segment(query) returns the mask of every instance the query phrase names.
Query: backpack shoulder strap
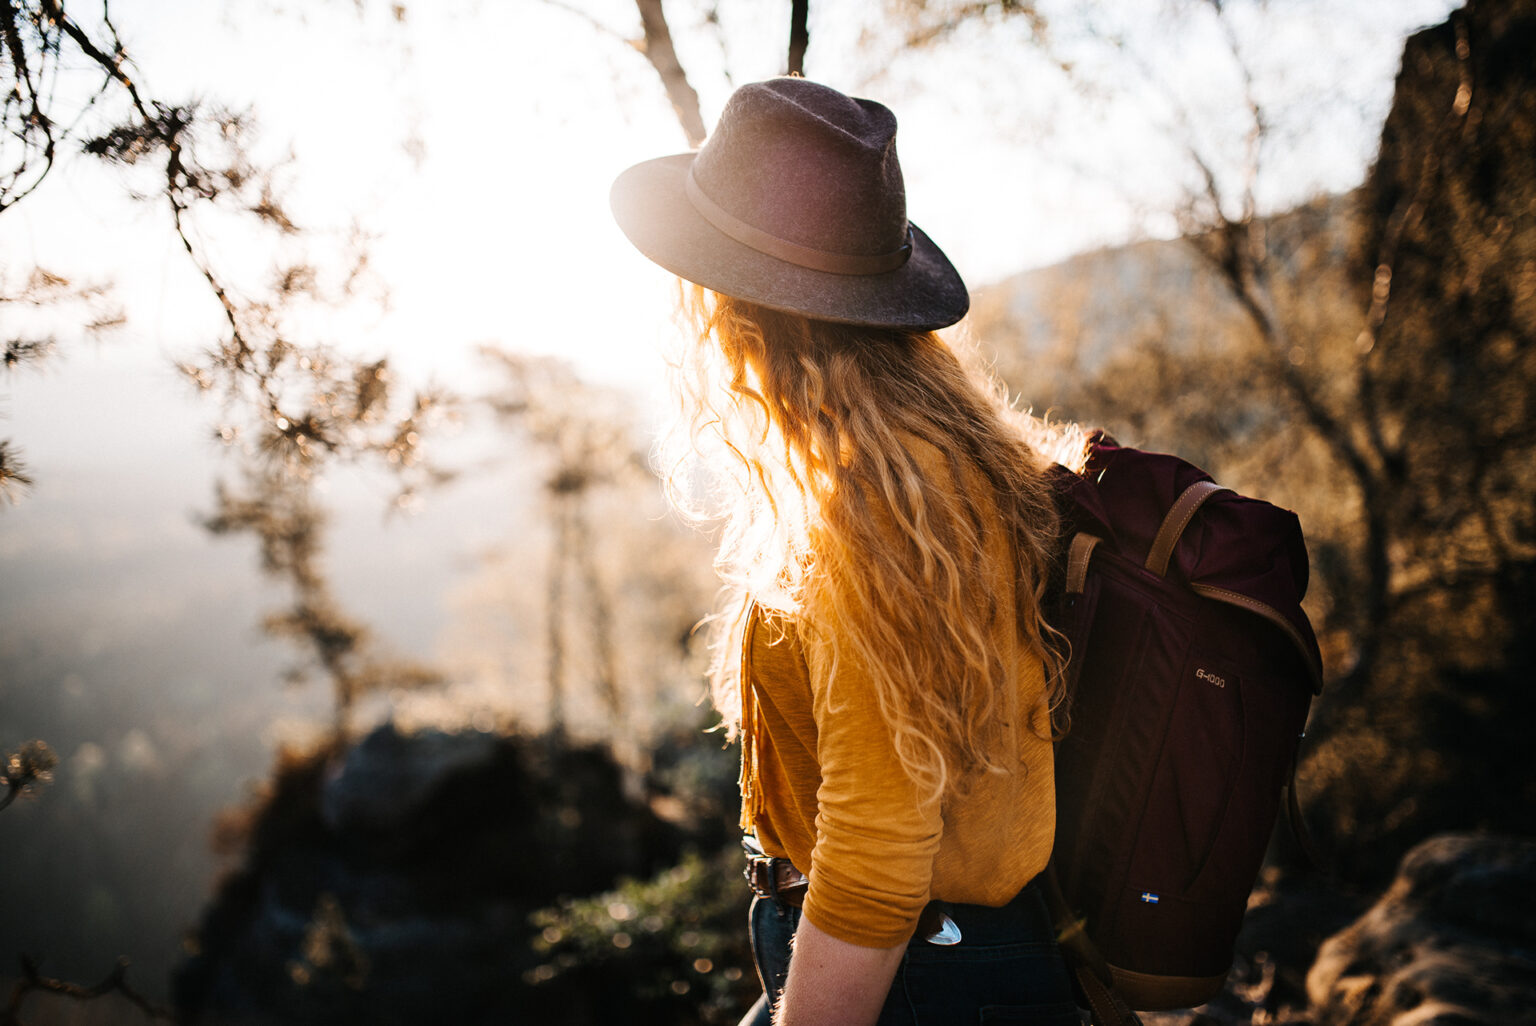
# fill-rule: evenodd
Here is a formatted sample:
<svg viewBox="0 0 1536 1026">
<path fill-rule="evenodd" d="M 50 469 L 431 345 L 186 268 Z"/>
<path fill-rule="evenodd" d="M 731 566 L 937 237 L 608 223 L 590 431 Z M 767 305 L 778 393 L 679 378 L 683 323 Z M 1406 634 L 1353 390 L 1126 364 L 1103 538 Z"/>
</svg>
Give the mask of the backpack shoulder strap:
<svg viewBox="0 0 1536 1026">
<path fill-rule="evenodd" d="M 1210 480 L 1202 480 L 1189 485 L 1178 497 L 1168 511 L 1161 523 L 1145 562 L 1145 568 L 1160 577 L 1166 575 L 1168 563 L 1184 531 L 1201 505 L 1216 492 L 1228 490 Z"/>
<path fill-rule="evenodd" d="M 1081 594 L 1085 590 L 1088 567 L 1094 548 L 1101 541 L 1097 536 L 1079 531 L 1073 538 L 1069 547 L 1065 589 L 1067 595 Z"/>
</svg>

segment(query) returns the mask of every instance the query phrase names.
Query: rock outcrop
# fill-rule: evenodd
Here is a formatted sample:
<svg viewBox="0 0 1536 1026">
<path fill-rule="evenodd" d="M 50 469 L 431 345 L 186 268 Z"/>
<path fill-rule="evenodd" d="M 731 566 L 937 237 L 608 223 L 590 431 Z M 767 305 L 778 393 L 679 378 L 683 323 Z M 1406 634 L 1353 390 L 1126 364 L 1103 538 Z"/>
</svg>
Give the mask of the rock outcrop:
<svg viewBox="0 0 1536 1026">
<path fill-rule="evenodd" d="M 604 891 L 625 877 L 646 877 L 675 864 L 698 840 L 685 828 L 661 818 L 623 785 L 621 769 L 604 749 L 528 737 L 426 731 L 410 735 L 386 726 L 348 747 L 289 757 L 278 768 L 268 792 L 227 829 L 242 862 L 223 884 L 188 944 L 189 955 L 177 975 L 175 1000 L 183 1022 L 283 1026 L 441 1022 L 479 1023 L 608 1021 L 598 1008 L 578 1015 L 568 988 L 530 985 L 525 977 L 545 961 L 530 945 L 538 932 L 529 915 L 561 899 Z"/>
<path fill-rule="evenodd" d="M 1404 856 L 1394 883 L 1364 916 L 1323 944 L 1306 981 L 1317 1026 L 1509 1026 L 1536 1024 L 1536 840 L 1480 835 L 1443 835 L 1422 843 Z"/>
</svg>

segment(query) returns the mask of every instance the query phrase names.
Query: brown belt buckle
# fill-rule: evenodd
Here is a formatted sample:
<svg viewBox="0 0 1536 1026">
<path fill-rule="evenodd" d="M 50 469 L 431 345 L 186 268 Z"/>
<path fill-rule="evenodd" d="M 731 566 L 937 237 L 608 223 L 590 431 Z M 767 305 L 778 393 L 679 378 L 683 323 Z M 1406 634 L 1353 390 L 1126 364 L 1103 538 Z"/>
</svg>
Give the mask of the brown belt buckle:
<svg viewBox="0 0 1536 1026">
<path fill-rule="evenodd" d="M 761 856 L 749 858 L 743 874 L 754 893 L 764 897 L 774 898 L 776 890 L 772 865 L 769 860 Z"/>
<path fill-rule="evenodd" d="M 764 882 L 766 858 L 755 837 L 746 834 L 741 842 L 746 858 L 746 864 L 743 871 L 743 875 L 754 893 L 766 896 L 771 895 L 772 889 L 771 881 Z"/>
</svg>

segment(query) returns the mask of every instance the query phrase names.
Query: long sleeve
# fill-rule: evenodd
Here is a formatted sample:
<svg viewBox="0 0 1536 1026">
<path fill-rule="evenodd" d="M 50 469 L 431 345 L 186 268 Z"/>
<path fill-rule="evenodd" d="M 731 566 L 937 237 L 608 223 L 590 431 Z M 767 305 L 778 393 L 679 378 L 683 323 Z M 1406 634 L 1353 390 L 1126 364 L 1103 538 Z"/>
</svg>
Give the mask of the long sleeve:
<svg viewBox="0 0 1536 1026">
<path fill-rule="evenodd" d="M 839 939 L 871 948 L 907 941 L 929 896 L 933 865 L 944 833 L 939 801 L 924 801 L 897 757 L 891 731 L 883 721 L 868 672 L 846 655 L 831 666 L 812 655 L 809 665 L 821 782 L 817 790 L 816 839 L 804 912 L 821 930 Z"/>
</svg>

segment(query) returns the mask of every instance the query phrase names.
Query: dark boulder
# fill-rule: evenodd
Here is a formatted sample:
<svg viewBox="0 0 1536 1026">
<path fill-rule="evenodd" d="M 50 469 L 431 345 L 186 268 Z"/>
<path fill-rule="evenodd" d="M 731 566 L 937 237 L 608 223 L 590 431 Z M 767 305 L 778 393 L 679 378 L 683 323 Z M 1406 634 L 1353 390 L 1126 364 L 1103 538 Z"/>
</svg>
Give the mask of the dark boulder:
<svg viewBox="0 0 1536 1026">
<path fill-rule="evenodd" d="M 528 917 L 563 898 L 601 892 L 627 877 L 647 877 L 675 864 L 698 840 L 685 828 L 657 816 L 606 749 L 532 737 L 399 731 L 388 724 L 352 746 L 284 757 L 265 794 L 234 818 L 226 844 L 241 858 L 210 904 L 175 980 L 177 1012 L 188 1023 L 287 1024 L 495 1023 L 562 1021 L 541 988 L 529 987 L 526 976 L 545 960 L 530 944 L 538 932 Z"/>
<path fill-rule="evenodd" d="M 1422 843 L 1404 856 L 1394 883 L 1364 916 L 1323 944 L 1306 981 L 1317 1026 L 1507 1026 L 1536 1023 L 1536 840 L 1482 835 L 1443 835 Z"/>
</svg>

